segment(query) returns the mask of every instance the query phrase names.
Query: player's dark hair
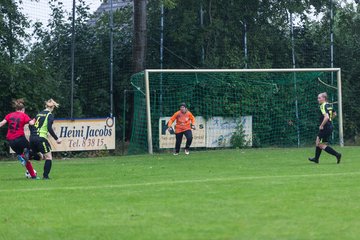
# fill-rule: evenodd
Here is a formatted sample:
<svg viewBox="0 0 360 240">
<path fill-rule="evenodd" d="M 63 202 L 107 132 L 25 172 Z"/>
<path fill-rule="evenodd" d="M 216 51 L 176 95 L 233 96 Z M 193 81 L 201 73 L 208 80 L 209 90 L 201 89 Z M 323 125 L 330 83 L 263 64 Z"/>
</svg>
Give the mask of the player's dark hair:
<svg viewBox="0 0 360 240">
<path fill-rule="evenodd" d="M 23 98 L 19 99 L 14 99 L 12 102 L 13 109 L 14 107 L 16 111 L 21 110 L 25 108 L 25 102 Z"/>
<path fill-rule="evenodd" d="M 184 107 L 187 108 L 186 103 L 184 103 L 184 102 L 180 104 L 180 107 Z"/>
</svg>

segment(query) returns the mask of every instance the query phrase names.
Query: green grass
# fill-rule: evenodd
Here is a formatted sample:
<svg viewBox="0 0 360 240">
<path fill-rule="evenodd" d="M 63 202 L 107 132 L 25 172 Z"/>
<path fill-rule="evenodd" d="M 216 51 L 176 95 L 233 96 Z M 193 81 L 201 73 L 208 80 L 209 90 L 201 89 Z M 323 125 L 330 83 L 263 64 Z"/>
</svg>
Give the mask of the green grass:
<svg viewBox="0 0 360 240">
<path fill-rule="evenodd" d="M 335 159 L 323 152 L 320 165 L 309 164 L 307 157 L 313 154 L 313 149 L 259 149 L 194 152 L 189 156 L 180 155 L 176 157 L 166 154 L 147 156 L 112 157 L 88 159 L 58 160 L 54 162 L 50 181 L 34 181 L 24 179 L 24 169 L 16 162 L 0 162 L 0 239 L 52 239 L 198 239 L 358 239 L 360 235 L 360 148 L 348 147 L 343 149 L 343 164 L 335 165 Z M 34 166 L 41 174 L 42 164 L 35 162 Z"/>
</svg>

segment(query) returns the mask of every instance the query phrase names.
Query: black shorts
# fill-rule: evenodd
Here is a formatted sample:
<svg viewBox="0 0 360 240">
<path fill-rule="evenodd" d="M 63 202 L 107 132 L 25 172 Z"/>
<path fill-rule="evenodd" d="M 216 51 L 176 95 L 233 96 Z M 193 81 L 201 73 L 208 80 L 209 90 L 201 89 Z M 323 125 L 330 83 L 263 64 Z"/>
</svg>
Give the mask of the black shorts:
<svg viewBox="0 0 360 240">
<path fill-rule="evenodd" d="M 27 148 L 29 149 L 29 143 L 25 136 L 23 136 L 13 140 L 8 140 L 8 142 L 11 148 L 16 154 L 20 155 L 24 153 L 24 149 Z"/>
<path fill-rule="evenodd" d="M 328 143 L 331 137 L 333 131 L 333 127 L 331 126 L 329 127 L 327 127 L 322 130 L 319 130 L 318 135 L 320 142 L 321 143 Z"/>
<path fill-rule="evenodd" d="M 51 147 L 47 139 L 40 137 L 31 137 L 30 140 L 30 147 L 33 153 L 33 154 L 40 153 L 45 154 L 51 152 Z"/>
</svg>

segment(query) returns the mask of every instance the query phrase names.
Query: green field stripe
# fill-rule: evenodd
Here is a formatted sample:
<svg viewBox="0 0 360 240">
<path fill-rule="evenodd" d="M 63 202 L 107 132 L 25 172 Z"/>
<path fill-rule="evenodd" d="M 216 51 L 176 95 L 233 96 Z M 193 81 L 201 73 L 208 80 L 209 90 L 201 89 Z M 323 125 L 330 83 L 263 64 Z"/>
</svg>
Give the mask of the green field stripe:
<svg viewBox="0 0 360 240">
<path fill-rule="evenodd" d="M 286 178 L 300 178 L 323 177 L 343 176 L 354 175 L 360 175 L 360 171 L 358 172 L 331 173 L 313 174 L 287 175 L 280 175 L 250 176 L 241 177 L 225 178 L 217 178 L 195 179 L 184 180 L 166 181 L 151 182 L 141 183 L 123 184 L 107 185 L 83 186 L 62 187 L 46 188 L 33 188 L 11 189 L 0 189 L 0 192 L 26 192 L 43 191 L 66 190 L 83 190 L 102 189 L 106 188 L 107 189 L 117 188 L 140 187 L 166 185 L 181 184 L 198 183 L 221 182 L 249 180 L 279 179 Z"/>
</svg>

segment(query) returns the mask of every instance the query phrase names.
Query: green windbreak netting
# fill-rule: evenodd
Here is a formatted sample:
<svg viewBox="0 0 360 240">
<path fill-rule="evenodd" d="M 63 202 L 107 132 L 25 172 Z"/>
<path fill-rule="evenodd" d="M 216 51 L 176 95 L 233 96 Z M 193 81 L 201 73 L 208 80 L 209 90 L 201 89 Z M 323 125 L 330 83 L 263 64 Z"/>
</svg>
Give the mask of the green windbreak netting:
<svg viewBox="0 0 360 240">
<path fill-rule="evenodd" d="M 153 72 L 149 73 L 153 146 L 154 151 L 173 147 L 166 143 L 173 139 L 168 136 L 165 125 L 167 121 L 179 108 L 179 103 L 186 102 L 189 110 L 199 119 L 197 129 L 194 133 L 194 147 L 210 148 L 225 147 L 235 147 L 238 143 L 237 138 L 243 138 L 242 146 L 255 147 L 290 147 L 305 146 L 313 144 L 318 130 L 319 118 L 317 95 L 321 92 L 328 92 L 330 102 L 334 103 L 334 108 L 337 108 L 336 74 L 328 72 L 298 72 L 294 73 L 272 72 L 199 72 Z M 135 89 L 131 141 L 129 149 L 129 154 L 147 152 L 147 135 L 144 73 L 139 73 L 132 76 L 131 82 Z M 336 120 L 333 141 L 338 142 Z"/>
</svg>

